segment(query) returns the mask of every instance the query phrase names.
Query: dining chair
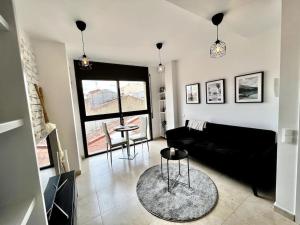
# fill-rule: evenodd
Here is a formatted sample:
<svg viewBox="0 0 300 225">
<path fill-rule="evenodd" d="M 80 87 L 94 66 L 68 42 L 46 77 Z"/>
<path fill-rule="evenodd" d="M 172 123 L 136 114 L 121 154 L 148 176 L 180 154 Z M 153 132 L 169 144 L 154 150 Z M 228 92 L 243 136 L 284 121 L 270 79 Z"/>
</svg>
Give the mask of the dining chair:
<svg viewBox="0 0 300 225">
<path fill-rule="evenodd" d="M 134 146 L 134 154 L 135 152 L 135 146 L 137 142 L 141 143 L 143 149 L 143 144 L 145 140 L 147 144 L 148 152 L 149 152 L 148 136 L 148 132 L 147 127 L 148 127 L 147 118 L 145 117 L 140 117 L 141 123 L 140 128 L 140 132 L 136 134 L 130 135 L 130 137 L 129 139 L 133 142 Z"/>
<path fill-rule="evenodd" d="M 122 137 L 118 138 L 111 138 L 111 137 L 108 131 L 107 124 L 103 122 L 102 124 L 104 135 L 105 133 L 106 142 L 106 146 L 107 160 L 108 158 L 108 150 L 110 153 L 110 160 L 112 165 L 112 152 L 113 148 L 115 148 L 121 146 L 123 152 L 123 146 L 127 144 L 127 143 L 126 139 Z"/>
</svg>

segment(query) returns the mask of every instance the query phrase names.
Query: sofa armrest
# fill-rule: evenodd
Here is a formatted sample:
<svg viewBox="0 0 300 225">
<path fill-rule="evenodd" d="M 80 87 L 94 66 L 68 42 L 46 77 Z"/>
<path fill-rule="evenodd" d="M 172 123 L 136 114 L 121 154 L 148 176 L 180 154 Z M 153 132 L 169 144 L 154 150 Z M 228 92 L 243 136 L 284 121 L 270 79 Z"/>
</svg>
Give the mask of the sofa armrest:
<svg viewBox="0 0 300 225">
<path fill-rule="evenodd" d="M 187 136 L 187 127 L 181 127 L 172 129 L 166 131 L 166 135 L 167 139 L 175 139 L 182 138 Z"/>
</svg>

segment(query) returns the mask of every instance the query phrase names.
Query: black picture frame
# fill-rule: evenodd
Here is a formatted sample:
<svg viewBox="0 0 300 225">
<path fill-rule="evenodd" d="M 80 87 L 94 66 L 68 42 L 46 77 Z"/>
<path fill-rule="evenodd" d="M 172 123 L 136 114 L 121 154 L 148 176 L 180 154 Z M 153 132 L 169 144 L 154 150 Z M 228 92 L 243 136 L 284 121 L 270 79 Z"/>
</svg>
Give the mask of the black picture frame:
<svg viewBox="0 0 300 225">
<path fill-rule="evenodd" d="M 200 94 L 200 83 L 192 83 L 194 84 L 189 84 L 185 86 L 186 98 L 186 104 L 199 104 L 201 103 Z M 196 96 L 197 94 L 197 99 L 194 101 L 193 102 L 190 98 L 189 100 L 189 95 L 188 90 L 189 88 L 191 92 L 193 88 L 197 91 Z"/>
<path fill-rule="evenodd" d="M 264 101 L 264 73 L 263 71 L 259 71 L 257 72 L 249 73 L 236 76 L 235 77 L 235 103 L 263 103 Z M 257 77 L 257 87 L 254 86 L 256 81 L 256 80 L 248 80 L 249 86 L 247 84 L 243 85 L 249 87 L 245 87 L 243 92 L 244 92 L 242 99 L 241 96 L 241 91 L 242 91 L 239 85 L 240 84 L 239 80 L 244 78 L 245 79 L 252 79 L 256 76 Z M 246 81 L 243 82 L 247 83 Z M 248 97 L 251 96 L 253 97 Z M 257 96 L 256 98 L 254 97 Z"/>
<path fill-rule="evenodd" d="M 225 86 L 225 79 L 219 79 L 215 80 L 207 81 L 205 86 L 206 90 L 206 104 L 224 104 L 226 103 Z M 208 91 L 209 85 L 213 85 L 211 84 L 216 83 L 219 82 L 221 85 L 219 89 L 221 90 L 221 100 L 213 100 L 215 101 L 209 100 L 210 99 Z"/>
</svg>

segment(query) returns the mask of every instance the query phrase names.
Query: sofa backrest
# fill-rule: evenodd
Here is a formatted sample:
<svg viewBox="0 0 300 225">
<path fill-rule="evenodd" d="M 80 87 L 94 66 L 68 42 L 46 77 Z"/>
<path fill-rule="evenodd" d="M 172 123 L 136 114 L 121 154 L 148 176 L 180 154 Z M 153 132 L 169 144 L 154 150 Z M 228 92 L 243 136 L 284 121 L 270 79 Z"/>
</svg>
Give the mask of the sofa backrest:
<svg viewBox="0 0 300 225">
<path fill-rule="evenodd" d="M 205 131 L 213 141 L 217 143 L 221 143 L 231 145 L 236 145 L 240 146 L 241 145 L 247 147 L 254 147 L 252 146 L 263 147 L 271 146 L 276 144 L 276 135 L 275 131 L 252 128 L 234 126 L 211 123 L 207 123 Z"/>
</svg>

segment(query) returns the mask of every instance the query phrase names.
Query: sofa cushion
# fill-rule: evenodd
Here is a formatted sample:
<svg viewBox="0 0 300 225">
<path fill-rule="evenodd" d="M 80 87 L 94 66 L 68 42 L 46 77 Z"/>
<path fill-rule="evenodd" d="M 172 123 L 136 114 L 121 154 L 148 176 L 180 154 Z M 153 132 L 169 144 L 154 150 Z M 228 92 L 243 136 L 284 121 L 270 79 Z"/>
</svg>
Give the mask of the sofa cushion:
<svg viewBox="0 0 300 225">
<path fill-rule="evenodd" d="M 216 143 L 216 145 L 236 148 L 240 148 L 242 152 L 243 150 L 253 148 L 254 152 L 257 146 L 264 148 L 271 145 L 275 144 L 276 138 L 276 133 L 272 131 L 259 129 L 226 125 L 210 123 L 207 123 L 206 128 L 206 132 L 210 141 Z"/>
<path fill-rule="evenodd" d="M 170 143 L 171 147 L 180 148 L 187 147 L 194 144 L 195 142 L 196 141 L 192 138 L 186 137 L 185 138 L 169 140 L 169 145 Z"/>
</svg>

